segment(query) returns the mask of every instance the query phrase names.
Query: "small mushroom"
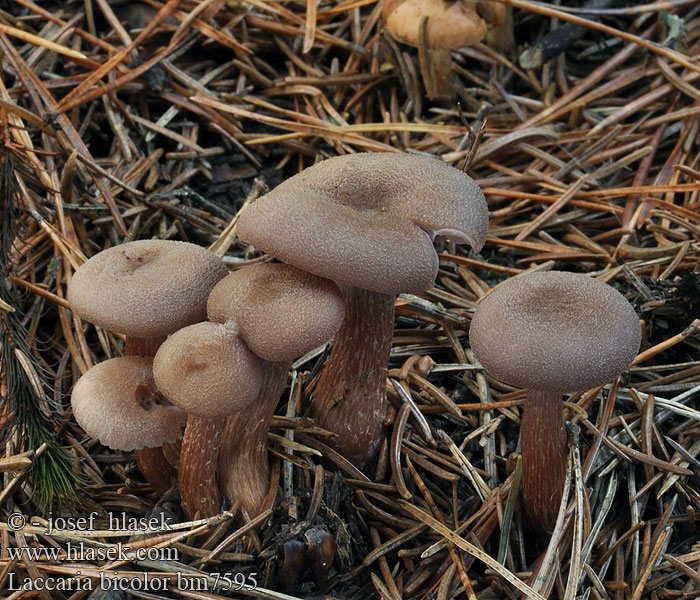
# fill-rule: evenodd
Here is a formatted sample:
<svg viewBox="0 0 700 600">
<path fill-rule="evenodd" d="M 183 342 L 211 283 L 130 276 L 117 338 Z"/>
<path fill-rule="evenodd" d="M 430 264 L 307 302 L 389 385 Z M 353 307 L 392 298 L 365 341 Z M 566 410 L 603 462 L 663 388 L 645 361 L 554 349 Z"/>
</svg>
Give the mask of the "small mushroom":
<svg viewBox="0 0 700 600">
<path fill-rule="evenodd" d="M 521 425 L 521 444 L 523 471 L 522 486 L 523 504 L 535 527 L 549 531 L 554 525 L 563 490 L 566 468 L 566 437 L 561 401 L 563 392 L 589 389 L 602 384 L 619 375 L 633 360 L 639 347 L 641 334 L 638 318 L 629 302 L 612 287 L 585 275 L 562 272 L 547 272 L 522 275 L 502 283 L 479 303 L 470 327 L 470 342 L 477 358 L 490 373 L 507 383 L 528 389 Z"/>
<path fill-rule="evenodd" d="M 312 402 L 312 412 L 322 427 L 339 434 L 332 445 L 356 465 L 362 465 L 375 453 L 381 439 L 386 408 L 385 397 L 386 371 L 391 345 L 395 295 L 401 292 L 420 292 L 432 286 L 438 269 L 438 258 L 432 243 L 435 239 L 450 239 L 480 249 L 486 237 L 487 211 L 484 195 L 470 177 L 436 158 L 398 153 L 366 153 L 330 158 L 290 178 L 241 212 L 237 231 L 241 239 L 290 264 L 338 283 L 345 297 L 346 317 L 334 341 L 332 352 L 319 377 Z"/>
<path fill-rule="evenodd" d="M 153 363 L 154 380 L 160 392 L 188 415 L 179 464 L 179 482 L 183 509 L 190 518 L 211 516 L 221 511 L 221 498 L 216 481 L 216 475 L 220 438 L 228 415 L 246 409 L 254 402 L 264 381 L 264 372 L 260 359 L 240 340 L 238 327 L 232 322 L 225 324 L 202 322 L 184 328 L 171 335 L 159 348 Z"/>
<path fill-rule="evenodd" d="M 489 30 L 499 25 L 505 20 L 506 9 L 504 5 L 468 0 L 384 0 L 382 13 L 386 29 L 396 41 L 418 48 L 425 53 L 426 60 L 420 61 L 423 78 L 428 95 L 431 99 L 437 97 L 453 97 L 454 93 L 451 82 L 452 74 L 450 51 L 474 45 L 485 38 Z"/>
<path fill-rule="evenodd" d="M 127 451 L 137 451 L 157 447 L 180 440 L 186 420 L 185 413 L 172 405 L 158 392 L 153 379 L 153 359 L 149 357 L 128 356 L 109 359 L 90 368 L 77 382 L 72 392 L 71 400 L 73 412 L 77 422 L 89 435 L 112 449 Z M 159 487 L 167 489 L 171 484 L 171 478 L 166 470 L 160 470 Z"/>
<path fill-rule="evenodd" d="M 229 416 L 222 438 L 219 457 L 219 484 L 231 507 L 236 506 L 251 518 L 261 510 L 269 489 L 269 469 L 267 455 L 267 435 L 270 422 L 285 384 L 292 360 L 327 342 L 340 328 L 344 315 L 344 304 L 340 290 L 333 282 L 285 264 L 263 264 L 243 268 L 228 275 L 214 287 L 208 301 L 208 316 L 213 321 L 239 323 L 240 337 L 251 350 L 262 359 L 263 378 L 264 382 L 254 403 L 246 409 L 234 412 Z"/>
<path fill-rule="evenodd" d="M 427 18 L 426 42 L 430 48 L 454 49 L 469 46 L 482 40 L 487 32 L 487 23 L 478 12 L 474 1 L 428 0 L 385 0 L 382 11 L 385 27 L 395 40 L 415 47 L 419 46 L 421 37 L 421 20 Z M 502 9 L 494 13 L 488 13 L 488 18 L 499 22 L 502 18 Z"/>
<path fill-rule="evenodd" d="M 166 240 L 140 240 L 119 245 L 100 252 L 81 265 L 72 276 L 67 291 L 67 299 L 74 313 L 84 320 L 106 329 L 126 335 L 126 355 L 153 356 L 167 334 L 206 318 L 206 300 L 215 283 L 227 274 L 227 269 L 218 257 L 206 249 L 190 243 Z M 160 470 L 165 461 L 154 448 L 147 451 L 136 450 L 135 454 L 140 469 L 146 479 L 153 484 L 161 477 Z"/>
</svg>

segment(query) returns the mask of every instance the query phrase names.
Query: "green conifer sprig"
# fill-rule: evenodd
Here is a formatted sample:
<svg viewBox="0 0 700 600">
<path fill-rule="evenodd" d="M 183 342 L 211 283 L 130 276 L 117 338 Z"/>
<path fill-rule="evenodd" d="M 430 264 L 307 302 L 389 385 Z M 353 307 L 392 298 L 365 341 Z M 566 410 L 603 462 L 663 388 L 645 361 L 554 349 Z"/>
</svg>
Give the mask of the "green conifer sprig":
<svg viewBox="0 0 700 600">
<path fill-rule="evenodd" d="M 13 244 L 21 237 L 20 219 L 22 211 L 16 193 L 13 152 L 0 152 L 0 300 L 3 306 L 0 310 L 0 398 L 0 443 L 5 444 L 12 438 L 17 452 L 37 449 L 46 443 L 47 449 L 35 459 L 28 475 L 28 483 L 34 494 L 33 500 L 37 510 L 44 512 L 57 509 L 63 504 L 74 504 L 79 500 L 84 482 L 74 467 L 70 449 L 61 443 L 60 434 L 63 424 L 49 393 L 51 389 L 49 369 L 32 349 L 31 335 L 24 323 L 23 297 L 8 279 L 14 268 L 11 257 Z"/>
</svg>

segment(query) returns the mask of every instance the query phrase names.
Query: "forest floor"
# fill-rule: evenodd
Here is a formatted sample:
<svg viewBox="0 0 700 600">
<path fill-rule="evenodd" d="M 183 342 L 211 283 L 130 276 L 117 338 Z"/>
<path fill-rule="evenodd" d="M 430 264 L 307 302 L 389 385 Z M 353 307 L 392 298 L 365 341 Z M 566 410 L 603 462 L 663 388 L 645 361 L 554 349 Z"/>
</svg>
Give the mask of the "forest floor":
<svg viewBox="0 0 700 600">
<path fill-rule="evenodd" d="M 140 2 L 13 0 L 0 8 L 0 223 L 2 236 L 0 293 L 3 484 L 0 493 L 0 586 L 6 598 L 163 598 L 360 599 L 535 598 L 692 599 L 700 597 L 700 401 L 700 3 L 686 0 L 635 5 L 625 2 L 589 2 L 595 9 L 510 0 L 477 3 L 481 16 L 511 11 L 512 21 L 483 41 L 447 54 L 397 43 L 386 30 L 378 1 L 148 0 Z M 137 470 L 132 453 L 112 451 L 86 435 L 72 418 L 69 392 L 87 367 L 123 352 L 124 336 L 95 328 L 72 315 L 64 295 L 72 273 L 87 257 L 128 240 L 153 238 L 185 240 L 209 247 L 233 268 L 259 260 L 260 253 L 235 237 L 236 215 L 243 205 L 314 162 L 345 153 L 386 151 L 432 154 L 470 174 L 482 188 L 490 211 L 489 236 L 481 252 L 440 241 L 440 268 L 435 287 L 421 295 L 399 295 L 387 388 L 390 416 L 378 461 L 363 473 L 325 450 L 322 434 L 308 416 L 309 396 L 324 353 L 294 363 L 269 436 L 272 485 L 280 490 L 275 505 L 241 528 L 229 514 L 191 522 L 183 516 L 176 487 L 158 495 Z M 525 392 L 490 377 L 477 362 L 468 344 L 469 322 L 480 299 L 503 280 L 531 270 L 562 270 L 588 274 L 624 293 L 642 321 L 642 347 L 632 366 L 616 382 L 565 397 L 571 457 L 567 474 L 569 502 L 551 536 L 535 532 L 519 505 L 519 427 Z M 173 530 L 137 542 L 107 520 L 115 514 L 129 519 L 166 515 Z M 120 561 L 105 550 L 130 541 L 150 551 Z M 418 356 L 433 360 L 433 369 L 417 368 Z"/>
</svg>

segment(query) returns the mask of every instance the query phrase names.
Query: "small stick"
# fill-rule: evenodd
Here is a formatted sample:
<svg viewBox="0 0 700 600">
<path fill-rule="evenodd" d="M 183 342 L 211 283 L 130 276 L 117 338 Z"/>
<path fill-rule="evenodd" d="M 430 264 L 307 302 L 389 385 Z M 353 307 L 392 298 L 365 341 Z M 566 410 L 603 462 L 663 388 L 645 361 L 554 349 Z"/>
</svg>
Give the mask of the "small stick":
<svg viewBox="0 0 700 600">
<path fill-rule="evenodd" d="M 573 23 L 566 23 L 538 40 L 529 48 L 520 54 L 519 61 L 520 66 L 525 69 L 536 69 L 549 60 L 557 56 L 569 48 L 572 44 L 586 33 L 587 28 L 581 25 Z M 619 0 L 590 0 L 584 4 L 583 8 L 603 9 L 617 4 Z M 598 21 L 600 18 L 591 13 L 581 12 L 581 16 L 586 17 L 593 21 Z"/>
</svg>

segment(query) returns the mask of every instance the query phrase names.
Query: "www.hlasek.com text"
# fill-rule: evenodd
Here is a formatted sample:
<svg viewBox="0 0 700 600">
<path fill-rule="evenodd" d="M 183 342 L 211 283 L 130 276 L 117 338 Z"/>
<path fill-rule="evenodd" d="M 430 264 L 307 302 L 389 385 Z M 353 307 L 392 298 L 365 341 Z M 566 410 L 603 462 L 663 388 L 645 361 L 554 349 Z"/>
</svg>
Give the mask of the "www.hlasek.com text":
<svg viewBox="0 0 700 600">
<path fill-rule="evenodd" d="M 173 561 L 179 560 L 179 554 L 177 548 L 171 547 L 144 547 L 131 549 L 129 545 L 124 545 L 121 541 L 109 546 L 100 546 L 88 545 L 84 542 L 74 543 L 68 541 L 65 548 L 51 547 L 8 547 L 7 551 L 10 559 L 19 561 L 25 558 L 33 562 L 44 561 L 117 561 L 152 560 Z"/>
</svg>

